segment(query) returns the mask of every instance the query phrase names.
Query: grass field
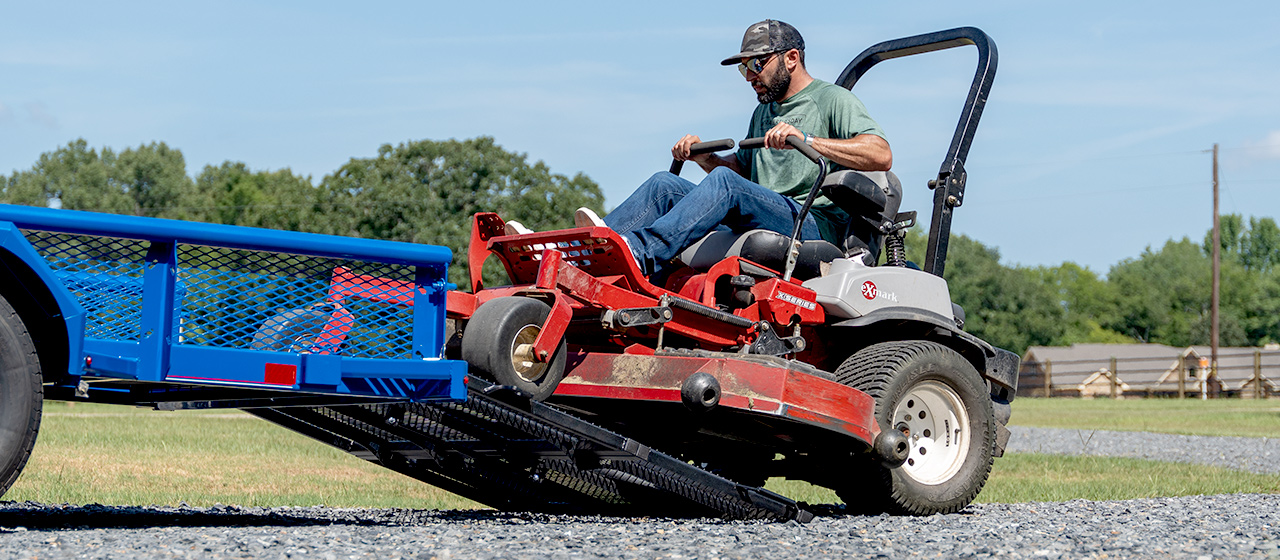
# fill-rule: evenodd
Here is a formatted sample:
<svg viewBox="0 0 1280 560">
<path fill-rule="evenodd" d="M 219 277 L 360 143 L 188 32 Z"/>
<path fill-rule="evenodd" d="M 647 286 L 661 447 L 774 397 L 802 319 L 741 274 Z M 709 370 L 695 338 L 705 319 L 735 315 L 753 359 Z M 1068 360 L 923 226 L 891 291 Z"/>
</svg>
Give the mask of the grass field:
<svg viewBox="0 0 1280 560">
<path fill-rule="evenodd" d="M 239 411 L 199 411 L 163 412 L 120 406 L 47 402 L 35 451 L 24 472 L 4 499 L 55 502 L 148 505 L 175 505 L 184 501 L 191 505 L 234 504 L 246 506 L 325 505 L 343 507 L 479 508 L 478 504 L 369 463 L 295 433 Z"/>
<path fill-rule="evenodd" d="M 210 505 L 217 503 L 266 506 L 323 504 L 338 507 L 474 508 L 480 505 L 376 466 L 239 411 L 161 412 L 118 406 L 48 402 L 35 453 L 20 479 L 3 499 L 63 503 Z M 1059 501 L 1077 498 L 1110 499 L 1244 492 L 1280 493 L 1280 478 L 1199 466 L 1124 459 L 1018 454 L 999 459 L 979 502 Z M 1207 435 L 1280 435 L 1280 401 L 1134 401 L 1021 399 L 1015 402 L 1014 423 L 1031 426 L 1150 430 Z M 809 503 L 837 503 L 835 493 L 803 483 L 774 479 L 766 487 Z"/>
<path fill-rule="evenodd" d="M 1047 398 L 1018 398 L 1013 403 L 1013 414 L 1011 424 L 1035 427 L 1070 428 L 1133 431 L 1145 431 L 1178 434 L 1280 438 L 1280 399 L 1255 400 L 1219 399 L 1202 401 L 1193 399 L 1136 399 L 1130 400 Z"/>
</svg>

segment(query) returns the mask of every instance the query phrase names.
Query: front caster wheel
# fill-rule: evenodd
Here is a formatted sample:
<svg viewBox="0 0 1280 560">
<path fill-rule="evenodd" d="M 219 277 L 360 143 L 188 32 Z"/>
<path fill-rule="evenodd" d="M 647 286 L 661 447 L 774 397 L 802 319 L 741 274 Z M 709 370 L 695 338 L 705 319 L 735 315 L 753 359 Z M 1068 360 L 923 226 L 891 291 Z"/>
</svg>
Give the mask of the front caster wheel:
<svg viewBox="0 0 1280 560">
<path fill-rule="evenodd" d="M 533 359 L 533 346 L 551 310 L 548 305 L 540 301 L 523 297 L 501 297 L 487 302 L 479 307 L 465 326 L 461 343 L 462 358 L 480 375 L 501 385 L 514 386 L 527 393 L 535 400 L 543 400 L 553 393 L 564 375 L 566 344 L 561 340 L 554 355 L 547 362 Z"/>
<path fill-rule="evenodd" d="M 972 364 L 952 349 L 926 340 L 876 344 L 856 353 L 844 362 L 835 374 L 839 382 L 866 392 L 876 400 L 876 418 L 881 428 L 901 431 L 910 446 L 906 460 L 900 467 L 890 469 L 878 463 L 855 466 L 861 472 L 843 481 L 836 492 L 852 509 L 868 509 L 918 515 L 955 512 L 969 504 L 981 490 L 992 467 L 995 425 L 991 402 L 985 383 Z"/>
</svg>

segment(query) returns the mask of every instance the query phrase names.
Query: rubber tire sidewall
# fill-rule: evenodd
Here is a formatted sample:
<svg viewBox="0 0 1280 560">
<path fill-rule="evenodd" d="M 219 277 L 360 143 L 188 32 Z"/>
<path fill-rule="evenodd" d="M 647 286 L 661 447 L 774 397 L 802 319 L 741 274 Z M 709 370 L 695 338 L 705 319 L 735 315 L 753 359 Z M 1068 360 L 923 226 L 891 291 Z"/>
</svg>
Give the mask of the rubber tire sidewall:
<svg viewBox="0 0 1280 560">
<path fill-rule="evenodd" d="M 853 480 L 841 494 L 847 504 L 862 497 L 874 497 L 881 509 L 900 514 L 925 515 L 957 512 L 973 501 L 984 485 L 991 470 L 995 435 L 995 420 L 986 384 L 971 363 L 955 351 L 940 344 L 924 341 L 906 341 L 873 345 L 849 358 L 836 374 L 842 382 L 850 377 L 851 370 L 862 368 L 864 384 L 850 383 L 876 399 L 875 417 L 882 430 L 894 428 L 890 416 L 902 398 L 917 384 L 931 380 L 943 383 L 956 393 L 965 407 L 970 422 L 970 447 L 960 469 L 948 481 L 935 485 L 923 484 L 912 478 L 901 468 L 889 469 L 877 463 L 870 468 L 870 478 L 865 485 Z M 869 363 L 859 363 L 860 357 Z"/>
<path fill-rule="evenodd" d="M 34 345 L 25 326 L 13 308 L 4 298 L 0 296 L 0 496 L 7 492 L 24 468 L 34 447 L 40 424 L 43 400 L 42 375 L 39 361 Z"/>
<path fill-rule="evenodd" d="M 539 401 L 544 400 L 553 393 L 564 375 L 566 356 L 566 342 L 562 339 L 542 376 L 532 382 L 521 377 L 512 367 L 510 352 L 511 344 L 520 330 L 530 324 L 542 326 L 552 310 L 545 302 L 523 297 L 513 296 L 496 298 L 485 303 L 478 308 L 464 327 L 461 344 L 462 357 L 474 371 L 483 377 L 500 385 L 514 386 Z"/>
</svg>

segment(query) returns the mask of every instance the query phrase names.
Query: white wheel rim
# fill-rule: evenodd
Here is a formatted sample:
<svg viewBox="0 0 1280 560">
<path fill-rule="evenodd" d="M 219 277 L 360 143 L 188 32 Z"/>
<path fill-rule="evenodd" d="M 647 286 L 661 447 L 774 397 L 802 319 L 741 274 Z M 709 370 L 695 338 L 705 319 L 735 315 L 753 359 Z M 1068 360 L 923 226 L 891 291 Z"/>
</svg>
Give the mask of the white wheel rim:
<svg viewBox="0 0 1280 560">
<path fill-rule="evenodd" d="M 911 478 L 923 484 L 934 485 L 946 482 L 958 472 L 966 459 L 971 442 L 971 430 L 968 414 L 957 393 L 950 387 L 938 381 L 928 380 L 913 386 L 898 402 L 893 414 L 893 424 L 896 429 L 904 427 L 910 447 L 908 458 L 901 468 Z"/>
<path fill-rule="evenodd" d="M 535 361 L 533 357 L 533 345 L 540 332 L 540 325 L 529 324 L 521 328 L 517 333 L 512 342 L 510 352 L 513 371 L 522 379 L 532 383 L 541 377 L 547 368 L 547 363 Z"/>
</svg>

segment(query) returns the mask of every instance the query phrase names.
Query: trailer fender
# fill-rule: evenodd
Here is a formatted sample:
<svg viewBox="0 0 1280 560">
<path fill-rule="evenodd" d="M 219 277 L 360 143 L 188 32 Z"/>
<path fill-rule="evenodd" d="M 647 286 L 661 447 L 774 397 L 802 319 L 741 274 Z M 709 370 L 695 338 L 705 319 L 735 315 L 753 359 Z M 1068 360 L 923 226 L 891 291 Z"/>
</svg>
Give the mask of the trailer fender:
<svg viewBox="0 0 1280 560">
<path fill-rule="evenodd" d="M 10 222 L 0 222 L 0 293 L 13 307 L 26 326 L 36 347 L 46 379 L 50 380 L 63 373 L 74 376 L 81 375 L 82 342 L 85 325 L 85 311 L 76 298 L 68 292 L 61 281 L 51 271 L 46 260 L 40 256 L 16 226 Z"/>
</svg>

